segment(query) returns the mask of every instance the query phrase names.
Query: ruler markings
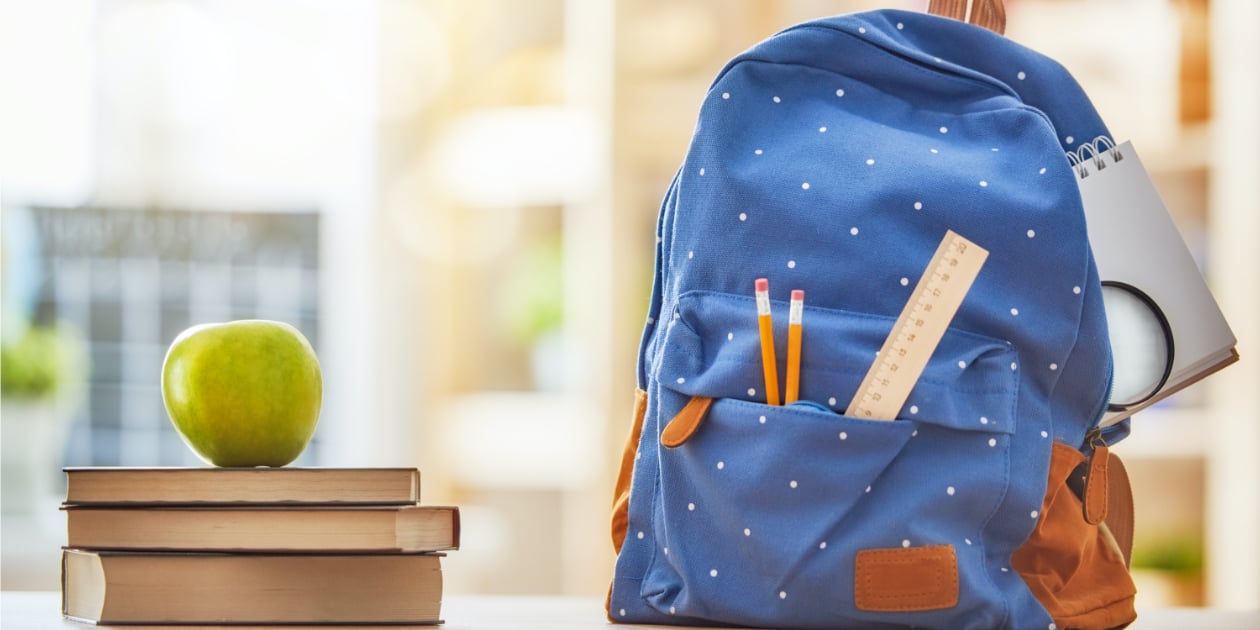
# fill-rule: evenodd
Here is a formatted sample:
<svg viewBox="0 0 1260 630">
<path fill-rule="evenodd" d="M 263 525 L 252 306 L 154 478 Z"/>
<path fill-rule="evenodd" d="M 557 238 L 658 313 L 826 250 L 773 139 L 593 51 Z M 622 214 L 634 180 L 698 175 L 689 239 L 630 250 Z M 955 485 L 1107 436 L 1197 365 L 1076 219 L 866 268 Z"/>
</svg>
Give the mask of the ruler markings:
<svg viewBox="0 0 1260 630">
<path fill-rule="evenodd" d="M 876 420 L 894 420 L 923 371 L 988 256 L 988 251 L 950 230 L 946 233 L 849 405 L 846 414 L 855 417 Z"/>
</svg>

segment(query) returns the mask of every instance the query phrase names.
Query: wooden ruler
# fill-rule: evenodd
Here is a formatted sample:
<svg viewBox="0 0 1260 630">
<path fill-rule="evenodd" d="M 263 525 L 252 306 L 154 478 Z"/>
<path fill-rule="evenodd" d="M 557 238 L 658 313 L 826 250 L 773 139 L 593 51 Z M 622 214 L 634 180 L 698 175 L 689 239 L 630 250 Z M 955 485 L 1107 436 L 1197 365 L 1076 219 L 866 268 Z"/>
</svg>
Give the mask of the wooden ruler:
<svg viewBox="0 0 1260 630">
<path fill-rule="evenodd" d="M 894 420 L 903 406 L 988 256 L 988 251 L 950 230 L 944 237 L 848 407 L 846 415 L 873 420 Z"/>
</svg>

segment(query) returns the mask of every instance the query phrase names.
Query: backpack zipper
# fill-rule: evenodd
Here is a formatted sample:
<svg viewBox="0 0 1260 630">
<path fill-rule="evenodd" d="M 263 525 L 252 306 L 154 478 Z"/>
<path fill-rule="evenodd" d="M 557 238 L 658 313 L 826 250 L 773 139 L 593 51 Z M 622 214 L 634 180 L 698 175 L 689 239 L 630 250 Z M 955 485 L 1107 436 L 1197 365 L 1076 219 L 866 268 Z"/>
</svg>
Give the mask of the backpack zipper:
<svg viewBox="0 0 1260 630">
<path fill-rule="evenodd" d="M 923 51 L 886 44 L 850 31 L 835 25 L 816 22 L 807 22 L 781 31 L 776 36 L 799 30 L 817 29 L 833 31 L 848 36 L 865 45 L 879 50 L 933 73 L 978 83 L 1012 98 L 1028 109 L 1034 110 L 1044 116 L 1043 112 L 1026 104 L 1017 91 L 1007 84 L 989 75 L 930 55 Z"/>
</svg>

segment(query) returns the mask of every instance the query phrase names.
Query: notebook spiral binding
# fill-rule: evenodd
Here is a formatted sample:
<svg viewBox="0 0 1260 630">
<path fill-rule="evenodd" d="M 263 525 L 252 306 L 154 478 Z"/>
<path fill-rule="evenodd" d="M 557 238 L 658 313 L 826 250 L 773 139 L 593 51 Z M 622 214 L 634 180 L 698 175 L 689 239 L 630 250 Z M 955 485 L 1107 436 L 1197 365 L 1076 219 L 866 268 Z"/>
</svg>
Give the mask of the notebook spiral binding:
<svg viewBox="0 0 1260 630">
<path fill-rule="evenodd" d="M 1110 156 L 1112 162 L 1119 162 L 1125 158 L 1113 140 L 1105 135 L 1101 135 L 1088 142 L 1083 144 L 1075 151 L 1066 151 L 1065 155 L 1080 179 L 1084 179 L 1090 175 L 1089 165 L 1092 161 L 1095 171 L 1101 171 L 1107 167 L 1106 157 Z"/>
</svg>

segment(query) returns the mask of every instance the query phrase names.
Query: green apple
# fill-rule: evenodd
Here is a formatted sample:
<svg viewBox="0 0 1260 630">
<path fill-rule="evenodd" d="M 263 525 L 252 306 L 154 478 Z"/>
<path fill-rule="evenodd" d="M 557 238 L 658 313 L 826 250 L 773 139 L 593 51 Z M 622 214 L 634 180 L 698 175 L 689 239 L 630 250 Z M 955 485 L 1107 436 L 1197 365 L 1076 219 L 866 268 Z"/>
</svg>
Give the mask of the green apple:
<svg viewBox="0 0 1260 630">
<path fill-rule="evenodd" d="M 234 322 L 197 325 L 185 330 L 173 341 L 165 357 L 161 381 L 164 405 L 172 422 L 192 451 L 210 464 L 226 467 L 285 466 L 301 455 L 316 430 L 322 399 L 322 376 L 317 356 L 307 339 L 293 325 L 267 320 L 243 320 Z"/>
</svg>

